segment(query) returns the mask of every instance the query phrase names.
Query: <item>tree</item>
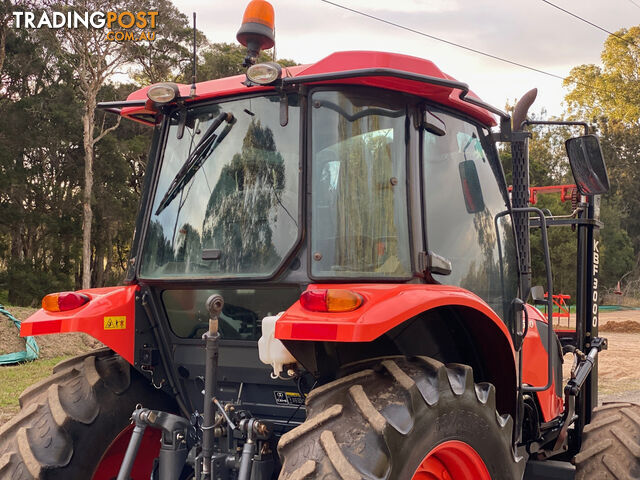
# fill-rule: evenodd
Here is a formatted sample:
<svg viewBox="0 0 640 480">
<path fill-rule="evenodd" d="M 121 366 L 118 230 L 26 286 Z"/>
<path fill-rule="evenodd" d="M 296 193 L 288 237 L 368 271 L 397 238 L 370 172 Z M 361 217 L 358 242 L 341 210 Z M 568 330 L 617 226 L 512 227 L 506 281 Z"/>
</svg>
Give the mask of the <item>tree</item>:
<svg viewBox="0 0 640 480">
<path fill-rule="evenodd" d="M 93 166 L 95 145 L 110 132 L 119 127 L 120 117 L 118 117 L 115 124 L 102 129 L 96 136 L 95 129 L 95 114 L 98 92 L 110 76 L 127 62 L 126 51 L 123 43 L 105 40 L 105 31 L 99 28 L 60 28 L 62 55 L 70 58 L 75 65 L 79 91 L 84 101 L 84 108 L 82 117 L 83 131 L 84 168 L 83 209 L 83 232 L 82 253 L 83 259 L 82 288 L 91 288 L 91 233 L 93 214 L 91 203 L 94 177 Z M 106 10 L 119 11 L 126 10 L 125 3 L 118 1 L 77 0 L 72 9 L 80 13 Z"/>
<path fill-rule="evenodd" d="M 623 276 L 634 269 L 636 261 L 634 251 L 633 242 L 627 230 L 623 227 L 622 223 L 627 216 L 617 204 L 618 197 L 612 196 L 608 196 L 603 199 L 601 210 L 601 217 L 604 219 L 605 225 L 601 232 L 601 241 L 602 247 L 600 250 L 601 263 L 600 282 L 606 289 L 612 290 Z"/>
<path fill-rule="evenodd" d="M 603 152 L 607 165 L 611 187 L 610 193 L 603 197 L 602 213 L 605 224 L 602 234 L 602 242 L 605 249 L 602 274 L 603 283 L 611 289 L 620 278 L 636 265 L 640 259 L 640 219 L 637 214 L 640 207 L 640 198 L 636 193 L 640 188 L 640 26 L 627 29 L 622 29 L 607 38 L 601 55 L 602 65 L 581 65 L 573 68 L 565 84 L 570 90 L 566 97 L 570 113 L 574 116 L 591 119 L 600 135 Z M 631 245 L 635 251 L 636 261 L 631 257 Z M 636 272 L 627 279 L 637 278 L 640 272 Z"/>
<path fill-rule="evenodd" d="M 201 81 L 243 74 L 246 72 L 246 68 L 242 66 L 246 53 L 246 48 L 238 44 L 220 43 L 214 43 L 202 51 L 200 55 L 202 59 L 198 67 L 198 79 Z M 265 62 L 272 61 L 272 55 L 267 51 L 261 51 L 258 57 L 258 62 Z M 276 61 L 283 67 L 298 65 L 295 61 L 287 59 L 280 59 Z M 185 74 L 185 78 L 190 80 L 190 74 Z"/>
<path fill-rule="evenodd" d="M 116 125 L 118 118 L 97 110 L 90 119 L 87 105 L 106 100 L 121 100 L 140 86 L 132 83 L 115 86 L 110 71 L 129 72 L 136 80 L 144 83 L 176 79 L 188 83 L 191 79 L 191 29 L 188 18 L 167 4 L 158 17 L 158 40 L 165 38 L 166 42 L 151 45 L 147 43 L 113 45 L 105 52 L 106 40 L 96 49 L 90 42 L 100 42 L 100 32 L 82 32 L 81 28 L 68 32 L 52 29 L 31 30 L 11 28 L 4 29 L 5 56 L 0 73 L 0 298 L 15 304 L 36 304 L 45 293 L 81 288 L 83 272 L 89 272 L 92 287 L 119 284 L 128 266 L 129 252 L 152 130 L 134 122 L 125 122 L 107 135 L 106 130 Z M 9 5 L 34 11 L 37 19 L 41 11 L 51 11 L 55 0 L 20 0 Z M 90 198 L 91 230 L 84 226 L 84 231 L 91 233 L 88 252 L 89 267 L 83 266 L 83 208 Z M 92 148 L 90 196 L 85 186 L 86 154 Z M 78 12 L 92 7 L 89 0 L 69 0 L 65 3 Z M 98 6 L 101 11 L 120 8 L 111 0 Z M 2 30 L 2 14 L 7 12 L 7 0 L 0 0 L 0 34 Z M 147 8 L 147 3 L 121 8 L 130 11 Z M 101 73 L 103 81 L 91 101 L 91 86 L 98 86 Z M 188 254 L 193 245 L 185 242 L 179 253 Z M 206 45 L 205 37 L 198 33 L 200 44 Z M 111 62 L 120 55 L 119 68 Z M 231 49 L 245 55 L 242 46 Z M 174 255 L 171 244 L 166 246 L 170 255 Z M 91 140 L 90 148 L 85 149 L 84 141 Z M 234 63 L 218 57 L 222 64 Z M 145 70 L 144 61 L 154 68 Z M 153 237 L 153 223 L 148 233 Z"/>
<path fill-rule="evenodd" d="M 152 2 L 146 1 L 136 3 L 136 10 L 149 11 L 154 10 L 159 11 L 156 27 L 158 34 L 152 42 L 128 42 L 125 47 L 128 55 L 128 59 L 132 66 L 132 77 L 139 85 L 144 85 L 167 81 L 180 81 L 182 73 L 190 69 L 192 61 L 192 51 L 193 31 L 188 17 L 180 12 L 169 0 L 157 0 Z M 202 32 L 197 31 L 197 43 L 199 47 L 207 43 L 206 38 Z M 191 81 L 191 74 L 181 81 Z"/>
<path fill-rule="evenodd" d="M 78 201 L 80 188 L 81 155 L 80 140 L 80 104 L 74 90 L 75 83 L 72 66 L 56 57 L 59 47 L 56 37 L 47 29 L 31 33 L 24 30 L 9 29 L 6 39 L 6 56 L 2 73 L 2 95 L 0 105 L 0 234 L 5 234 L 8 241 L 3 282 L 8 288 L 8 300 L 14 303 L 30 303 L 50 287 L 61 290 L 72 289 L 78 249 L 76 240 L 80 233 Z"/>
<path fill-rule="evenodd" d="M 11 8 L 12 6 L 10 0 L 0 0 L 0 71 L 1 73 L 5 58 L 5 55 L 7 31 L 9 28 L 9 22 L 11 19 Z"/>
<path fill-rule="evenodd" d="M 132 234 L 135 227 L 135 219 L 141 191 L 142 178 L 146 165 L 150 141 L 150 132 L 148 127 L 135 122 L 125 121 L 113 132 L 96 145 L 94 171 L 94 192 L 92 206 L 95 214 L 92 225 L 92 245 L 91 284 L 96 288 L 121 282 L 122 274 L 126 271 Z M 132 83 L 117 86 L 107 85 L 101 89 L 98 99 L 104 101 L 120 99 L 136 88 Z M 110 113 L 98 112 L 96 116 L 96 123 L 101 124 Z"/>
<path fill-rule="evenodd" d="M 603 117 L 630 125 L 640 125 L 640 26 L 627 29 L 622 29 L 609 36 L 605 42 L 603 50 L 601 54 L 602 66 L 590 64 L 577 66 L 572 69 L 564 84 L 570 91 L 565 97 L 569 107 L 569 113 L 580 116 L 581 118 L 596 119 Z"/>
</svg>

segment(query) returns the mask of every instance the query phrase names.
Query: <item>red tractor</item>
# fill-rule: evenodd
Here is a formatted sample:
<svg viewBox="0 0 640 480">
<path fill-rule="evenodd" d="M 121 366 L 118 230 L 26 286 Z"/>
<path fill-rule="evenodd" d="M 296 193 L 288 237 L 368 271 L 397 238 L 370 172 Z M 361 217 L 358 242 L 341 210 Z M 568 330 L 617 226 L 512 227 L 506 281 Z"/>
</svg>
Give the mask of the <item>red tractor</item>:
<svg viewBox="0 0 640 480">
<path fill-rule="evenodd" d="M 254 63 L 259 51 L 273 46 L 273 8 L 263 0 L 251 1 L 237 39 L 247 47 L 247 74 L 190 85 L 156 84 L 132 93 L 126 101 L 105 103 L 99 107 L 152 127 L 153 139 L 128 276 L 124 286 L 53 294 L 44 298 L 42 309 L 21 325 L 23 336 L 85 331 L 108 347 L 59 364 L 51 377 L 21 394 L 21 412 L 0 429 L 0 475 L 2 479 L 176 480 L 411 479 L 485 480 L 638 478 L 640 474 L 640 408 L 626 403 L 597 407 L 597 354 L 607 343 L 598 334 L 599 196 L 608 190 L 608 180 L 597 137 L 588 134 L 567 140 L 567 152 L 580 194 L 572 217 L 549 217 L 529 204 L 527 112 L 536 92 L 526 93 L 511 116 L 480 101 L 467 87 L 424 59 L 379 52 L 338 52 L 312 65 L 282 68 L 276 63 Z M 556 225 L 575 226 L 577 237 L 577 330 L 556 335 L 551 320 L 553 291 L 546 231 Z M 547 273 L 547 299 L 531 284 L 530 229 L 540 229 Z M 513 161 L 513 190 L 510 197 L 495 143 L 510 142 Z M 576 357 L 570 378 L 564 384 L 561 366 L 565 352 Z M 534 303 L 547 302 L 547 317 L 525 302 L 532 295 Z"/>
</svg>

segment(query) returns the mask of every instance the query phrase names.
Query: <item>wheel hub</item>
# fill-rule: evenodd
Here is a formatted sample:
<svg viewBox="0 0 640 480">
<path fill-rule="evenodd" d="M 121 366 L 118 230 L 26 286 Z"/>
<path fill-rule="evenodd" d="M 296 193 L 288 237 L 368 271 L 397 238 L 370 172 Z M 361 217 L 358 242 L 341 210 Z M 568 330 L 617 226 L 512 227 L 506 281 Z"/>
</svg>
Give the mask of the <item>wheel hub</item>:
<svg viewBox="0 0 640 480">
<path fill-rule="evenodd" d="M 466 443 L 456 440 L 451 440 L 440 444 L 427 454 L 418 467 L 412 477 L 412 480 L 466 480 L 470 479 L 479 480 L 492 480 L 484 462 L 475 449 Z"/>
</svg>

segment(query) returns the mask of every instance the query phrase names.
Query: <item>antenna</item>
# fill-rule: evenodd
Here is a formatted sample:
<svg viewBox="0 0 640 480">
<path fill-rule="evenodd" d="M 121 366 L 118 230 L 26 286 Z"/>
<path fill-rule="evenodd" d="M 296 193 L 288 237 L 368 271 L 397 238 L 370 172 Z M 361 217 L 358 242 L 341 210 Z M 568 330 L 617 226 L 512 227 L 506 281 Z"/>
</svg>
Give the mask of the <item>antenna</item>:
<svg viewBox="0 0 640 480">
<path fill-rule="evenodd" d="M 193 12 L 193 46 L 192 69 L 192 83 L 190 91 L 190 96 L 195 98 L 196 94 L 196 69 L 197 57 L 196 50 L 197 46 L 196 33 L 196 14 L 197 13 Z"/>
</svg>

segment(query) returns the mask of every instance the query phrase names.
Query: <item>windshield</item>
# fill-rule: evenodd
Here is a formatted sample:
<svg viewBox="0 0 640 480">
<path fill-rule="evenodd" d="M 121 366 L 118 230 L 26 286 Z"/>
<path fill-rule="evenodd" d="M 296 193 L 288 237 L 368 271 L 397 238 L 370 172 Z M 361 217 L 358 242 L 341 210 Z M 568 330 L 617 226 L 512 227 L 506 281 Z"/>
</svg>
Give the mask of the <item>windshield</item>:
<svg viewBox="0 0 640 480">
<path fill-rule="evenodd" d="M 280 96 L 253 97 L 196 107 L 188 111 L 182 133 L 179 110 L 172 115 L 159 175 L 156 185 L 151 217 L 145 238 L 140 276 L 147 278 L 188 277 L 267 277 L 273 275 L 298 238 L 299 192 L 299 145 L 300 131 L 297 95 L 290 95 L 288 122 L 283 128 L 280 123 Z M 219 135 L 211 138 L 216 142 L 198 156 L 197 148 L 207 142 L 207 133 L 214 130 Z M 233 121 L 210 130 L 222 113 L 230 114 Z M 174 189 L 175 197 L 168 203 L 165 197 L 177 180 L 182 185 Z M 181 171 L 188 159 L 195 160 L 185 176 Z"/>
<path fill-rule="evenodd" d="M 406 186 L 406 158 L 407 118 L 405 104 L 395 101 L 395 96 L 386 99 L 357 93 L 320 91 L 313 94 L 312 103 L 312 273 L 313 277 L 369 277 L 406 278 L 411 275 Z"/>
</svg>

